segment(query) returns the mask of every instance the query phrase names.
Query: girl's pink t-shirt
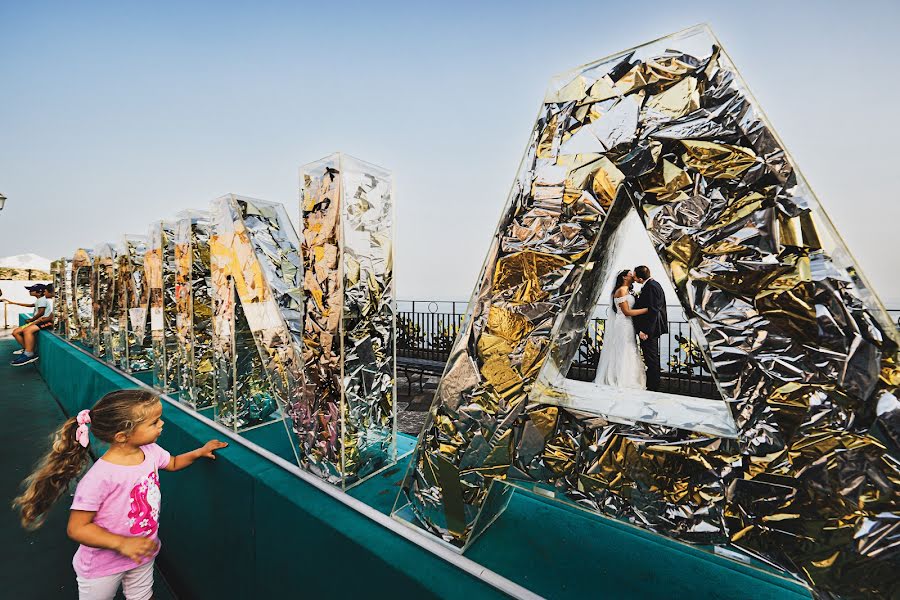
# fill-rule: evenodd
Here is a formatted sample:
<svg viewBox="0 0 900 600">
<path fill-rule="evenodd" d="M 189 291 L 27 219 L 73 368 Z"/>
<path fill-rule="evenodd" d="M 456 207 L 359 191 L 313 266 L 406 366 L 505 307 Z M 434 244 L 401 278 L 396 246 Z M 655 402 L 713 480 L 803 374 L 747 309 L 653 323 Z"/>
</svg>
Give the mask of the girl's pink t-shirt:
<svg viewBox="0 0 900 600">
<path fill-rule="evenodd" d="M 132 537 L 148 537 L 158 541 L 158 531 L 161 500 L 158 471 L 166 467 L 170 460 L 170 453 L 156 444 L 141 446 L 145 459 L 141 464 L 129 466 L 118 465 L 99 459 L 88 471 L 77 485 L 71 510 L 96 512 L 93 522 L 113 534 Z M 96 548 L 80 545 L 73 559 L 73 565 L 77 575 L 87 579 L 102 577 L 127 571 L 152 561 L 159 551 L 137 563 L 113 550 Z"/>
</svg>

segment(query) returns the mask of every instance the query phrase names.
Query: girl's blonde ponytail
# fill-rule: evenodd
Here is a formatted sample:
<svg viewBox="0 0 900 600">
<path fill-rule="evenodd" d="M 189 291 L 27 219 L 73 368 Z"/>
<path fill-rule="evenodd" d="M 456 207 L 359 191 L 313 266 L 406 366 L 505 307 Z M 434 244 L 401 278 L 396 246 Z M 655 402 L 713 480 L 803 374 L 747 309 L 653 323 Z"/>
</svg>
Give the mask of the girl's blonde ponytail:
<svg viewBox="0 0 900 600">
<path fill-rule="evenodd" d="M 89 454 L 88 448 L 79 443 L 76 434 L 79 425 L 76 417 L 67 420 L 54 435 L 51 450 L 44 458 L 35 472 L 24 481 L 25 491 L 13 501 L 13 507 L 21 510 L 21 523 L 27 529 L 36 529 L 40 526 L 45 515 L 56 501 L 65 493 L 71 481 L 81 474 L 88 460 Z M 89 412 L 90 431 L 97 439 L 112 444 L 118 433 L 129 435 L 137 425 L 144 421 L 150 408 L 160 401 L 158 395 L 151 391 L 136 389 L 112 391 L 99 400 Z"/>
<path fill-rule="evenodd" d="M 88 460 L 88 449 L 76 441 L 77 420 L 73 417 L 67 420 L 54 434 L 51 450 L 43 459 L 35 472 L 25 480 L 26 490 L 13 500 L 13 508 L 18 508 L 21 512 L 21 524 L 27 529 L 36 529 L 40 526 L 46 513 L 68 488 L 70 482 L 81 474 Z"/>
</svg>

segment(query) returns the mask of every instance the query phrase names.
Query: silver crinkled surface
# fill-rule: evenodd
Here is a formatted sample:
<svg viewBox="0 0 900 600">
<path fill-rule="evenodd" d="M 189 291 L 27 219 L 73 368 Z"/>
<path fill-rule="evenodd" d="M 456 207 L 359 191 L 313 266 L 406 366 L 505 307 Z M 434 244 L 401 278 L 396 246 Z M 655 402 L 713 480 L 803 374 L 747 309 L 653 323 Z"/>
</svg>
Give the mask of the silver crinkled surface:
<svg viewBox="0 0 900 600">
<path fill-rule="evenodd" d="M 493 480 L 506 478 L 548 485 L 571 501 L 686 542 L 717 545 L 743 552 L 808 581 L 819 597 L 890 598 L 900 597 L 900 372 L 897 365 L 898 333 L 712 32 L 700 26 L 556 77 L 549 90 L 470 305 L 467 323 L 456 342 L 397 505 L 397 512 L 412 513 L 416 524 L 460 548 L 493 514 L 480 514 Z M 637 210 L 688 316 L 703 335 L 708 363 L 737 428 L 737 437 L 727 438 L 656 424 L 622 424 L 551 405 L 538 377 L 546 369 L 567 370 L 600 288 L 589 274 L 602 260 L 610 234 L 629 210 Z"/>
</svg>

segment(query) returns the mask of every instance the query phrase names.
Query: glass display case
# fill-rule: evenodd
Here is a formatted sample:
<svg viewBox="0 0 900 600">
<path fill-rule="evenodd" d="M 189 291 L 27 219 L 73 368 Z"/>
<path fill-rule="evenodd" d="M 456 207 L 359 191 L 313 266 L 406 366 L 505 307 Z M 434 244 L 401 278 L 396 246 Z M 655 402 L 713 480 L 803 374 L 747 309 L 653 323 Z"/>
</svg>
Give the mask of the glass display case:
<svg viewBox="0 0 900 600">
<path fill-rule="evenodd" d="M 61 337 L 68 339 L 70 327 L 75 326 L 69 322 L 74 318 L 70 303 L 72 293 L 71 284 L 71 259 L 61 258 L 51 262 L 51 273 L 55 296 L 53 311 L 54 320 L 53 331 Z"/>
<path fill-rule="evenodd" d="M 384 169 L 340 153 L 300 167 L 301 233 L 304 271 L 303 288 L 306 303 L 303 341 L 302 394 L 289 411 L 299 441 L 302 464 L 323 478 L 347 488 L 396 460 L 395 336 L 395 313 L 396 301 L 393 274 L 393 249 L 395 228 L 392 174 Z"/>
<path fill-rule="evenodd" d="M 175 328 L 179 348 L 178 387 L 182 390 L 179 399 L 197 409 L 209 408 L 215 403 L 217 377 L 213 338 L 210 258 L 210 245 L 211 221 L 208 213 L 199 211 L 187 211 L 178 215 L 175 234 L 175 291 L 176 309 Z"/>
<path fill-rule="evenodd" d="M 93 342 L 93 315 L 92 286 L 93 256 L 90 250 L 80 248 L 75 251 L 72 260 L 71 269 L 73 318 L 70 323 L 69 334 L 69 340 L 80 343 L 83 347 L 90 348 Z"/>
<path fill-rule="evenodd" d="M 299 248 L 295 231 L 282 205 L 235 195 L 217 198 L 212 205 L 213 234 L 210 238 L 211 279 L 213 292 L 213 322 L 219 376 L 215 420 L 238 432 L 284 420 L 285 411 L 298 391 L 299 349 L 302 321 Z"/>
<path fill-rule="evenodd" d="M 178 381 L 179 349 L 175 328 L 176 324 L 175 247 L 175 223 L 171 221 L 159 221 L 151 225 L 144 266 L 149 290 L 149 302 L 152 345 L 152 379 L 154 387 L 167 392 L 177 392 Z"/>
<path fill-rule="evenodd" d="M 152 366 L 152 343 L 149 324 L 149 290 L 144 266 L 148 242 L 148 237 L 135 235 L 125 235 L 121 242 L 117 262 L 116 298 L 119 323 L 118 335 L 113 339 L 114 349 L 113 355 L 118 356 L 118 367 L 128 372 L 149 371 Z"/>
</svg>

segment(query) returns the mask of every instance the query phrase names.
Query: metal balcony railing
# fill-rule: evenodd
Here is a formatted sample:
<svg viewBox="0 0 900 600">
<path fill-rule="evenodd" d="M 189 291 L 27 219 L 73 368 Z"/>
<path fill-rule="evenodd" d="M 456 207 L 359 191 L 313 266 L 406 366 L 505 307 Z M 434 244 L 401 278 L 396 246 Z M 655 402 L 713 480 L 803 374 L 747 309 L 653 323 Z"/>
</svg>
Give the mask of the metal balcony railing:
<svg viewBox="0 0 900 600">
<path fill-rule="evenodd" d="M 449 354 L 465 315 L 466 302 L 418 301 L 402 301 L 397 316 L 397 352 L 399 360 L 412 359 L 444 363 L 448 360 Z M 660 339 L 661 368 L 663 372 L 661 391 L 703 397 L 716 397 L 715 387 L 706 367 L 688 323 L 683 320 L 670 320 L 668 333 Z M 605 319 L 597 318 L 589 321 L 588 330 L 582 340 L 568 375 L 572 379 L 590 381 L 594 379 L 602 345 Z M 680 313 L 680 308 L 672 307 L 674 315 Z"/>
<path fill-rule="evenodd" d="M 397 327 L 397 353 L 401 364 L 404 358 L 446 363 L 451 349 L 464 318 L 467 306 L 465 302 L 417 300 L 398 302 Z M 663 392 L 700 397 L 715 398 L 719 397 L 700 350 L 698 342 L 686 320 L 677 318 L 669 321 L 669 333 L 660 339 L 660 349 Z M 605 318 L 595 318 L 590 321 L 575 358 L 567 376 L 572 379 L 590 381 L 594 379 L 602 345 Z M 887 312 L 900 325 L 900 310 L 892 309 Z M 669 315 L 681 315 L 683 310 L 678 306 L 670 306 Z M 594 314 L 604 314 L 605 310 L 601 308 Z"/>
</svg>

